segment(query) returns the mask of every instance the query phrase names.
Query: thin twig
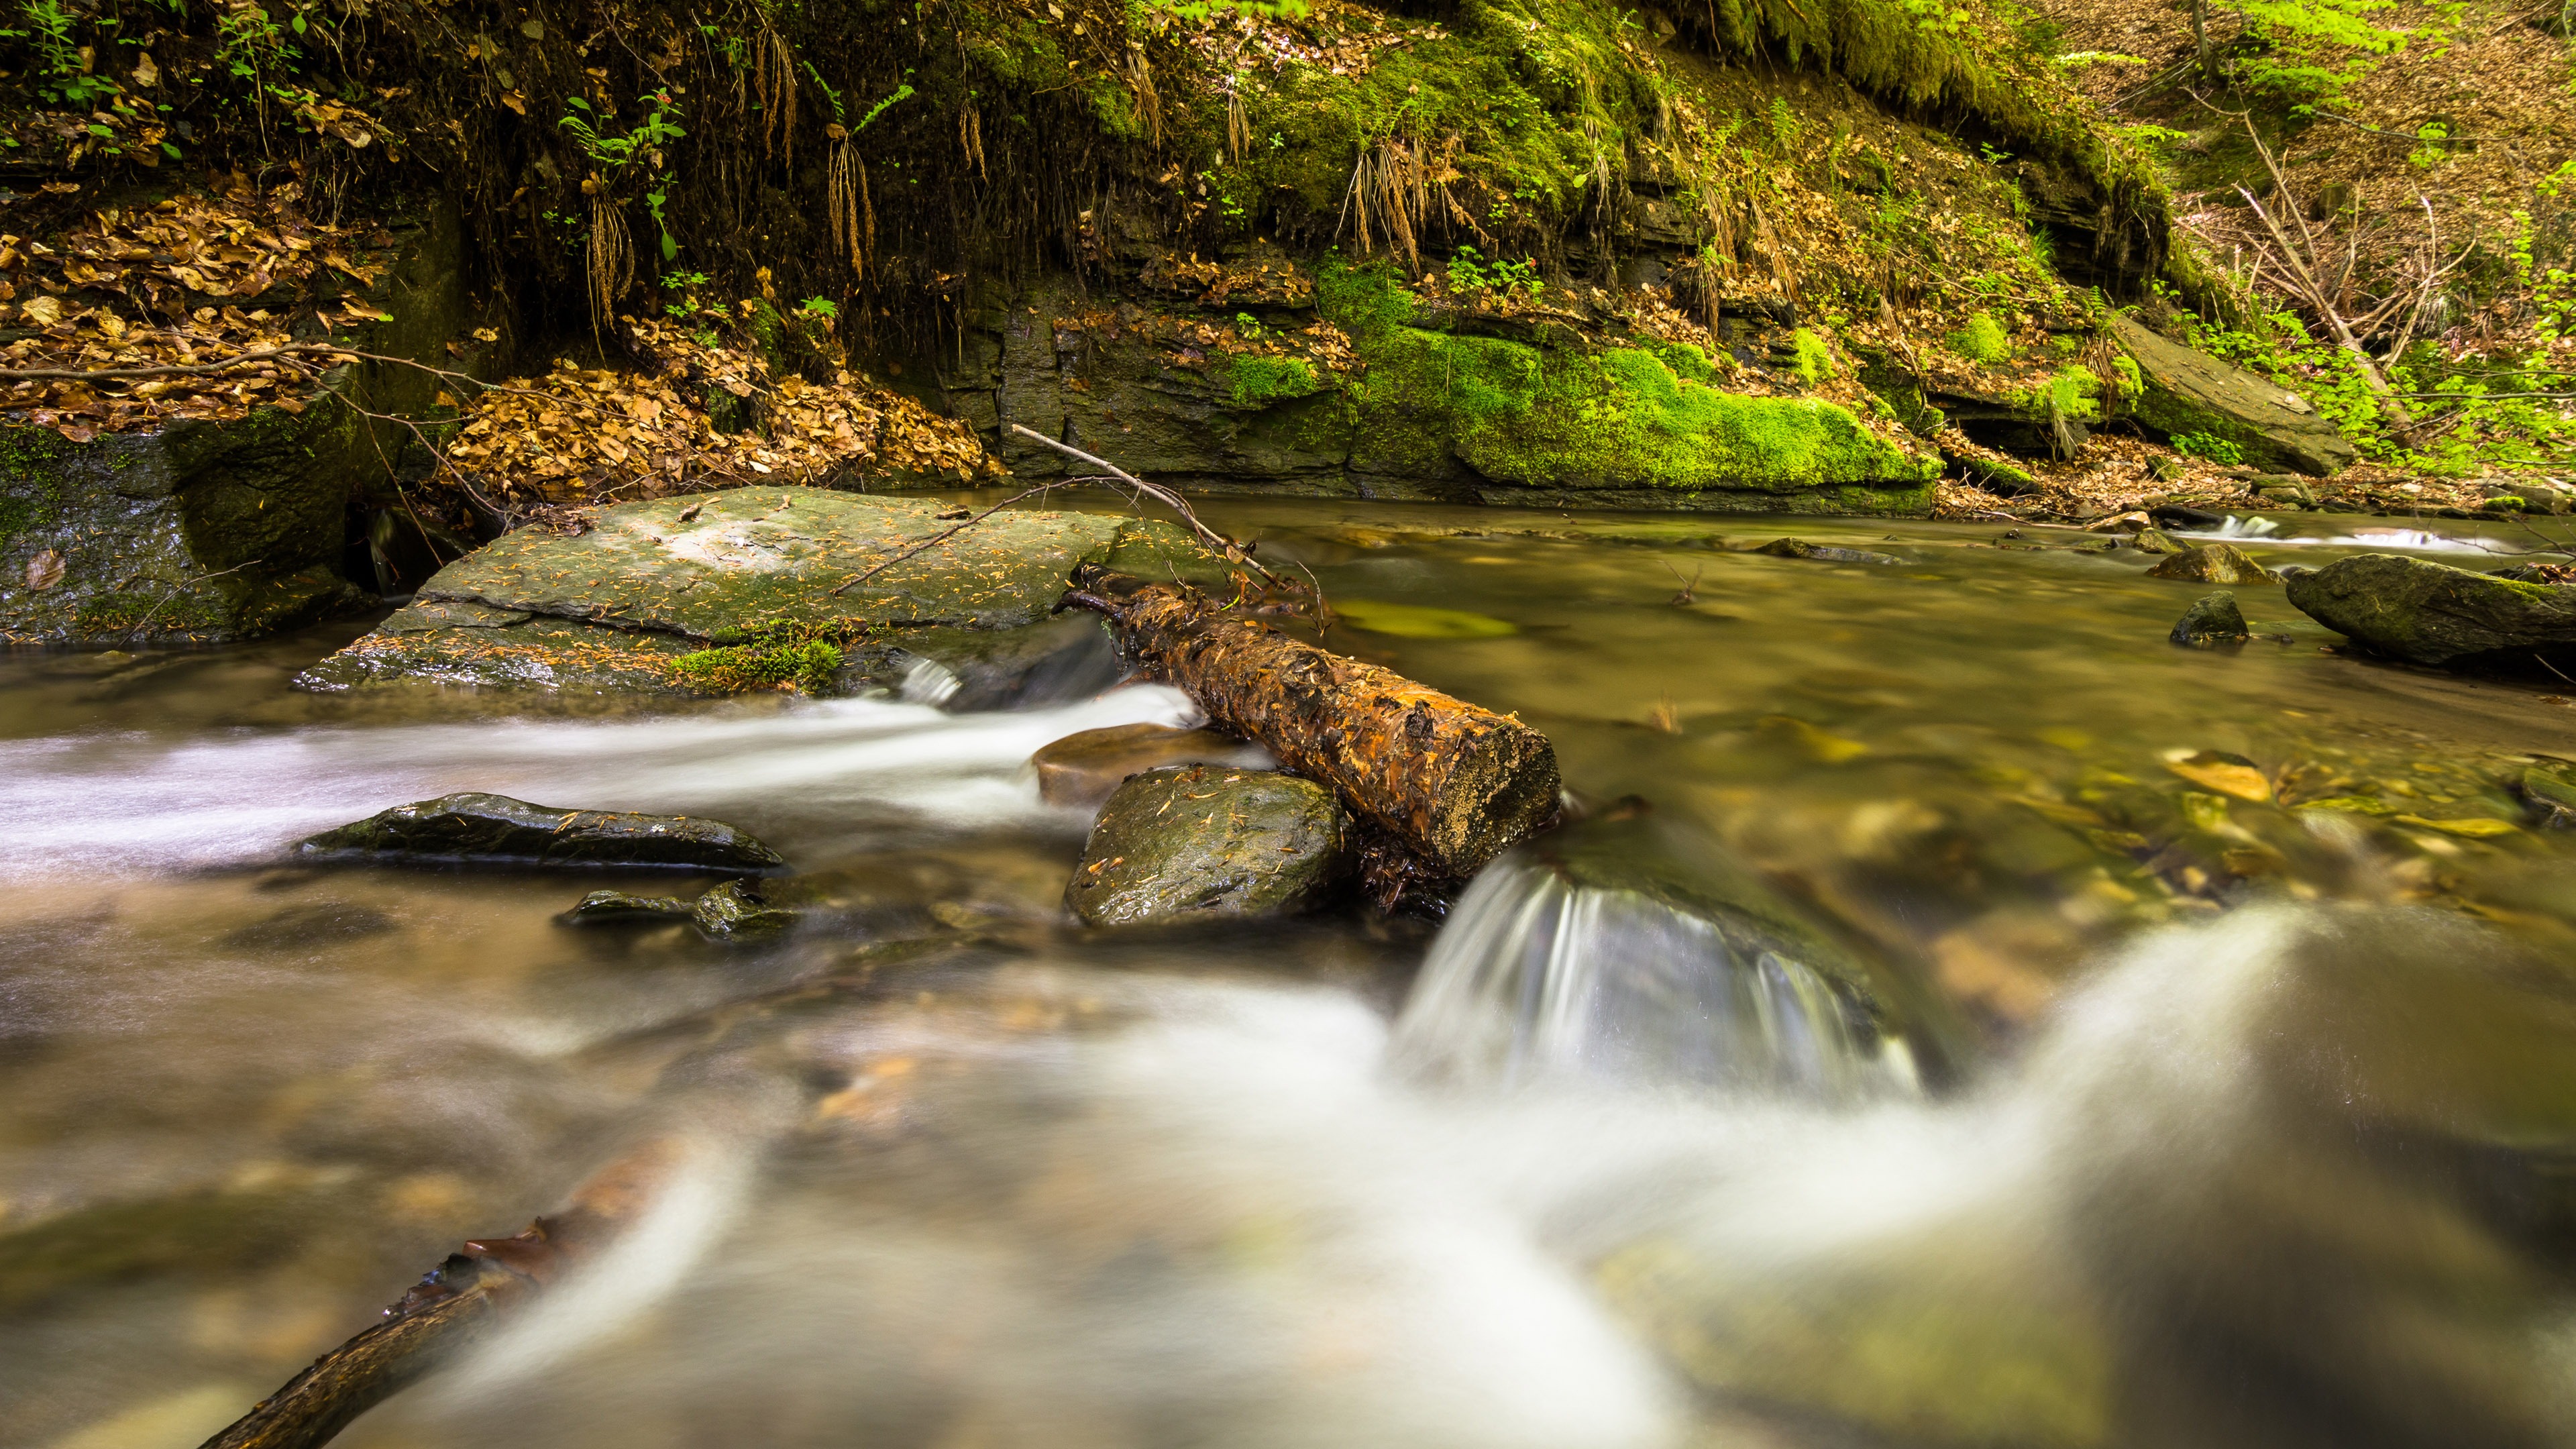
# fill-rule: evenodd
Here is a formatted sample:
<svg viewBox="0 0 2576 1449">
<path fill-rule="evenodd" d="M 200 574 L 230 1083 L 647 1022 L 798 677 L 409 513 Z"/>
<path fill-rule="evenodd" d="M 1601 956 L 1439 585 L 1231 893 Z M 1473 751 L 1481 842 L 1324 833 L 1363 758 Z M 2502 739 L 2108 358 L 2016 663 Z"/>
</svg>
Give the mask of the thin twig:
<svg viewBox="0 0 2576 1449">
<path fill-rule="evenodd" d="M 129 632 L 129 638 L 141 639 L 145 628 L 157 614 L 183 590 L 242 570 L 262 561 L 261 557 L 255 558 L 226 569 L 201 575 L 173 586 Z"/>
<path fill-rule="evenodd" d="M 974 526 L 998 511 L 1022 500 L 1057 488 L 1076 486 L 1091 479 L 1055 480 L 1024 490 L 881 562 L 830 590 L 831 595 L 837 596 L 877 575 L 892 566 L 918 554 Z"/>
<path fill-rule="evenodd" d="M 1241 546 L 1206 526 L 1178 494 L 1161 486 L 1148 483 L 1104 460 L 1017 423 L 1011 423 L 1011 431 L 1098 468 L 1172 508 L 1202 542 L 1228 560 L 1250 568 L 1275 587 L 1284 587 L 1284 583 L 1247 553 Z"/>
</svg>

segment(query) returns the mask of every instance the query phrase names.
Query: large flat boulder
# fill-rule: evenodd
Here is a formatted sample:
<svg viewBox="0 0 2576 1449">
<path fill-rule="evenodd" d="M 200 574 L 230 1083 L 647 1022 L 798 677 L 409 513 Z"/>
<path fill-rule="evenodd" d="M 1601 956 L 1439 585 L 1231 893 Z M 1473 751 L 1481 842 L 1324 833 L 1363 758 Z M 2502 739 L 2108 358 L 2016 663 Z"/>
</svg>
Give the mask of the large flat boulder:
<svg viewBox="0 0 2576 1449">
<path fill-rule="evenodd" d="M 308 670 L 299 682 L 324 691 L 407 681 L 572 692 L 715 694 L 784 683 L 822 694 L 929 685 L 928 700 L 965 708 L 1024 702 L 1057 674 L 1088 679 L 1102 671 L 1106 645 L 1048 619 L 1077 564 L 1096 563 L 1193 578 L 1221 577 L 1225 567 L 1173 524 L 1102 514 L 1033 510 L 1001 511 L 960 531 L 947 503 L 795 487 L 736 490 L 604 507 L 578 535 L 526 527 L 446 566 L 380 628 Z M 938 670 L 921 681 L 924 659 Z"/>
<path fill-rule="evenodd" d="M 2141 389 L 2125 408 L 2130 416 L 2167 436 L 2205 435 L 2236 444 L 2247 464 L 2323 477 L 2337 473 L 2358 460 L 2357 447 L 2303 398 L 2262 377 L 2162 337 L 2127 316 L 2112 315 L 2116 341 L 2139 366 Z"/>
<path fill-rule="evenodd" d="M 2576 666 L 2576 586 L 2522 582 L 2414 558 L 2388 554 L 2364 554 L 2339 560 L 2313 572 L 2293 575 L 2287 582 L 2288 601 L 2321 623 L 2376 652 L 2414 662 L 2445 667 L 2520 669 L 2539 661 L 2563 670 Z"/>
</svg>

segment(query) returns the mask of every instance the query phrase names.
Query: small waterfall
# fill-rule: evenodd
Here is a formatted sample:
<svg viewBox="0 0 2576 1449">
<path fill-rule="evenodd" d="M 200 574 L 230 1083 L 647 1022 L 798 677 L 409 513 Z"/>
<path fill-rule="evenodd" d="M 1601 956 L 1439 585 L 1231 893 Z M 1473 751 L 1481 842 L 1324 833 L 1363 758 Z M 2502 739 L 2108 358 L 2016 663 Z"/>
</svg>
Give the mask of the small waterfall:
<svg viewBox="0 0 2576 1449">
<path fill-rule="evenodd" d="M 1393 1057 L 1401 1069 L 1421 1077 L 1508 1082 L 1553 1075 L 1775 1091 L 1835 1100 L 1911 1092 L 1918 1086 L 1912 1052 L 1892 1029 L 1865 973 L 1819 938 L 1792 925 L 1743 874 L 1704 858 L 1690 870 L 1666 848 L 1674 832 L 1614 821 L 1599 829 L 1578 826 L 1489 866 L 1459 901 L 1431 952 L 1397 1026 Z"/>
</svg>

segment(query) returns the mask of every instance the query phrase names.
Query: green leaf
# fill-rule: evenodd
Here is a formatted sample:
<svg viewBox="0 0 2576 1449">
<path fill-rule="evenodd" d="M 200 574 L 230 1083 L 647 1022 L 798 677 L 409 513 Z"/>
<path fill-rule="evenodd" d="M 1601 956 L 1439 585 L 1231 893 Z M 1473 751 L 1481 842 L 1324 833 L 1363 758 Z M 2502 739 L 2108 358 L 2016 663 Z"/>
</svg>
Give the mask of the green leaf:
<svg viewBox="0 0 2576 1449">
<path fill-rule="evenodd" d="M 663 260 L 667 263 L 675 259 L 679 251 L 679 247 L 673 236 L 667 231 L 661 235 L 661 248 Z"/>
<path fill-rule="evenodd" d="M 104 125 L 92 123 L 87 127 L 88 133 L 100 137 L 113 138 L 116 133 L 110 128 Z"/>
<path fill-rule="evenodd" d="M 173 159 L 184 159 L 183 154 L 179 148 L 167 141 L 160 142 L 161 149 Z"/>
<path fill-rule="evenodd" d="M 299 36 L 307 33 L 307 22 L 303 13 L 298 12 L 293 17 L 290 23 L 293 31 Z"/>
</svg>

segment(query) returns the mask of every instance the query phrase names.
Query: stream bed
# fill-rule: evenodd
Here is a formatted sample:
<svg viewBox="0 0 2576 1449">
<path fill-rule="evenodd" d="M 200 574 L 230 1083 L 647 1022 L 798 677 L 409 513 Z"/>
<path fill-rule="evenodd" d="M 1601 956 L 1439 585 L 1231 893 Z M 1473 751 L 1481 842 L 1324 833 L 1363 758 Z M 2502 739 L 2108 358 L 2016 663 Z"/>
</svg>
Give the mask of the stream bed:
<svg viewBox="0 0 2576 1449">
<path fill-rule="evenodd" d="M 2064 530 L 1918 522 L 1605 515 L 1268 499 L 1210 503 L 1207 519 L 1317 579 L 1342 616 L 1325 642 L 1544 729 L 1578 800 L 1579 875 L 1532 851 L 1493 867 L 1442 924 L 1348 913 L 1230 928 L 1082 933 L 1059 905 L 1088 817 L 1039 802 L 1027 756 L 1077 729 L 1196 718 L 1186 697 L 1154 684 L 988 714 L 783 695 L 698 707 L 388 690 L 322 697 L 289 684 L 365 621 L 220 651 L 0 659 L 0 1446 L 192 1446 L 375 1315 L 462 1239 L 511 1234 L 644 1135 L 674 1145 L 651 1206 L 606 1256 L 457 1367 L 374 1410 L 339 1438 L 354 1449 L 530 1445 L 1235 1446 L 2299 1446 L 2568 1444 L 2576 1428 L 2576 833 L 2540 829 L 2511 784 L 2576 753 L 2576 684 L 2461 679 L 2349 657 L 2267 585 L 2234 589 L 2257 638 L 2239 648 L 2177 648 L 2165 632 L 2206 586 L 2144 577 L 2149 558 Z M 760 945 L 710 943 L 683 925 L 571 930 L 553 920 L 607 873 L 303 867 L 282 860 L 293 840 L 398 803 L 468 788 L 572 807 L 707 814 L 749 829 L 851 903 L 831 924 Z M 1793 952 L 1730 951 L 1692 911 L 1754 898 L 1878 980 L 1892 1029 L 1860 1032 Z M 2478 526 L 2304 517 L 2243 546 L 2273 565 L 2398 546 L 2479 568 Z M 1729 551 L 1786 534 L 1894 559 L 1854 564 Z"/>
</svg>

